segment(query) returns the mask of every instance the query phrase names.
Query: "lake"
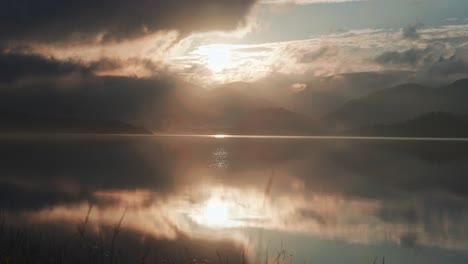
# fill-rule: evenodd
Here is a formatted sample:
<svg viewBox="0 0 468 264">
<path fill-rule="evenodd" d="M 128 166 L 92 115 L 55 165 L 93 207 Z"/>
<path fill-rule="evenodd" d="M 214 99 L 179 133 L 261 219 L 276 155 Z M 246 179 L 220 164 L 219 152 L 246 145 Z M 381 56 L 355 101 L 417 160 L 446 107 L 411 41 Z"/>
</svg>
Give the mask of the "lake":
<svg viewBox="0 0 468 264">
<path fill-rule="evenodd" d="M 14 259 L 27 258 L 33 261 L 48 256 L 57 256 L 69 262 L 126 262 L 211 263 L 257 263 L 348 263 L 468 263 L 468 141 L 442 141 L 323 138 L 255 138 L 156 136 L 70 136 L 53 137 L 4 137 L 0 139 L 0 202 L 2 217 L 0 257 Z"/>
</svg>

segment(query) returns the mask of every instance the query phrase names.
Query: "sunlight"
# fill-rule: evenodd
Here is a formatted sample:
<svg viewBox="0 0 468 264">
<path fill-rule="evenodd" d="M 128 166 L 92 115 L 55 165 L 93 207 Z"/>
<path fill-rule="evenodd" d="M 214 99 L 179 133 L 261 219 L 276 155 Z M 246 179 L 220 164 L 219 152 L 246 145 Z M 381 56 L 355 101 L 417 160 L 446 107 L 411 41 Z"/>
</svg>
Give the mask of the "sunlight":
<svg viewBox="0 0 468 264">
<path fill-rule="evenodd" d="M 199 74 L 195 75 L 190 75 L 202 83 L 208 82 L 210 85 L 215 84 L 242 81 L 250 81 L 264 77 L 266 74 L 271 72 L 271 59 L 274 54 L 273 50 L 263 45 L 220 44 L 210 44 L 197 47 L 187 53 L 180 53 L 173 58 L 174 62 L 178 63 L 181 68 L 187 69 L 197 65 Z"/>
<path fill-rule="evenodd" d="M 226 135 L 221 134 L 217 134 L 217 135 L 212 136 L 217 139 L 222 139 L 226 138 Z"/>
<path fill-rule="evenodd" d="M 207 199 L 193 205 L 188 210 L 190 218 L 195 222 L 201 226 L 212 228 L 229 228 L 255 226 L 259 225 L 260 223 L 265 224 L 265 216 L 269 216 L 270 219 L 275 218 L 265 208 L 263 201 L 264 195 L 256 190 L 249 190 L 215 187 L 211 187 Z"/>
<path fill-rule="evenodd" d="M 213 49 L 215 50 L 209 52 L 207 55 L 207 59 L 208 67 L 214 71 L 220 71 L 228 67 L 230 59 L 230 55 L 229 51 L 222 49 Z"/>
<path fill-rule="evenodd" d="M 195 216 L 195 220 L 201 224 L 211 227 L 227 227 L 231 225 L 229 217 L 229 212 L 227 202 L 223 201 L 218 198 L 213 198 L 206 202 L 206 203 L 203 207 L 199 215 Z"/>
<path fill-rule="evenodd" d="M 212 45 L 208 46 L 204 46 L 199 48 L 195 53 L 203 56 L 206 61 L 206 64 L 209 69 L 214 72 L 219 72 L 231 66 L 232 58 L 233 55 L 231 51 L 232 47 L 228 45 Z"/>
</svg>

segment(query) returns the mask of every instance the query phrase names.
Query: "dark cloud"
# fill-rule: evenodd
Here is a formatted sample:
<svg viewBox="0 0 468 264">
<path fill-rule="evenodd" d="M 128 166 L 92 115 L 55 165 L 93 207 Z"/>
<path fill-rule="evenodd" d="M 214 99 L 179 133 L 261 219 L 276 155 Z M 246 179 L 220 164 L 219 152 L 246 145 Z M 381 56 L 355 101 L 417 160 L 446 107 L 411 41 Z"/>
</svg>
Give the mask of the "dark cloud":
<svg viewBox="0 0 468 264">
<path fill-rule="evenodd" d="M 442 58 L 430 67 L 429 72 L 433 74 L 446 75 L 466 75 L 468 72 L 468 61 L 465 60 L 461 58 L 456 55 L 454 55 L 447 59 L 443 58 Z"/>
<path fill-rule="evenodd" d="M 434 52 L 434 46 L 430 46 L 425 48 L 411 48 L 407 50 L 401 51 L 390 51 L 383 53 L 375 58 L 374 61 L 382 65 L 392 65 L 399 66 L 397 65 L 408 66 L 416 66 L 419 64 L 426 62 L 433 62 L 432 56 Z"/>
<path fill-rule="evenodd" d="M 176 30 L 184 34 L 196 31 L 223 30 L 234 30 L 238 25 L 246 22 L 246 17 L 256 0 L 200 0 L 196 1 L 182 0 L 142 0 L 138 1 L 114 0 L 88 0 L 69 2 L 70 1 L 52 0 L 37 1 L 31 0 L 0 0 L 0 41 L 53 42 L 62 41 L 85 42 L 83 41 L 100 42 L 119 41 L 143 36 L 155 32 L 165 30 Z"/>
<path fill-rule="evenodd" d="M 53 58 L 47 57 L 41 55 L 31 54 L 9 53 L 0 53 L 0 82 L 12 82 L 20 80 L 35 78 L 54 78 L 72 74 L 87 75 L 92 73 L 92 68 L 94 67 L 84 65 L 70 61 L 60 61 Z"/>
<path fill-rule="evenodd" d="M 37 54 L 20 51 L 12 51 L 10 52 L 0 52 L 0 84 L 10 84 L 17 81 L 58 80 L 57 78 L 72 76 L 81 78 L 86 77 L 90 77 L 97 73 L 123 70 L 127 67 L 133 66 L 144 70 L 153 75 L 165 73 L 165 69 L 157 63 L 147 59 L 133 58 L 123 60 L 121 59 L 104 57 L 95 61 L 84 63 L 84 62 L 69 60 L 59 60 L 55 58 Z"/>
<path fill-rule="evenodd" d="M 403 28 L 402 29 L 401 34 L 402 32 L 402 38 L 410 40 L 416 40 L 420 38 L 420 33 L 419 35 L 418 29 L 419 29 L 425 25 L 421 23 L 418 23 L 414 24 L 408 25 Z"/>
<path fill-rule="evenodd" d="M 429 74 L 428 78 L 433 77 L 435 75 L 448 77 L 452 75 L 457 75 L 464 76 L 468 71 L 468 62 L 465 57 L 464 53 L 467 52 L 460 49 L 456 49 L 452 50 L 445 45 L 438 43 L 433 43 L 424 48 L 412 48 L 402 51 L 393 51 L 385 52 L 373 59 L 378 64 L 388 67 L 410 67 L 420 72 L 420 74 L 425 75 Z"/>
</svg>

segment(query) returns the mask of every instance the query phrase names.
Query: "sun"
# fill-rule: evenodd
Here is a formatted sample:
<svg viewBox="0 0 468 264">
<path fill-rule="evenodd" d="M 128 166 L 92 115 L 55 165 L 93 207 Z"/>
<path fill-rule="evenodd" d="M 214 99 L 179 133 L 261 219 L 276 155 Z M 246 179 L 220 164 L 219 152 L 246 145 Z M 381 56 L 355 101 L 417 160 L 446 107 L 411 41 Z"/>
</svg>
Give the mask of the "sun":
<svg viewBox="0 0 468 264">
<path fill-rule="evenodd" d="M 214 49 L 207 54 L 207 64 L 209 68 L 216 72 L 217 72 L 221 71 L 229 66 L 230 58 L 230 53 L 228 50 L 222 49 Z"/>
<path fill-rule="evenodd" d="M 229 45 L 211 45 L 199 47 L 195 53 L 202 56 L 205 61 L 206 65 L 211 71 L 216 72 L 220 72 L 227 68 L 231 67 L 233 55 L 231 49 L 233 48 Z"/>
</svg>

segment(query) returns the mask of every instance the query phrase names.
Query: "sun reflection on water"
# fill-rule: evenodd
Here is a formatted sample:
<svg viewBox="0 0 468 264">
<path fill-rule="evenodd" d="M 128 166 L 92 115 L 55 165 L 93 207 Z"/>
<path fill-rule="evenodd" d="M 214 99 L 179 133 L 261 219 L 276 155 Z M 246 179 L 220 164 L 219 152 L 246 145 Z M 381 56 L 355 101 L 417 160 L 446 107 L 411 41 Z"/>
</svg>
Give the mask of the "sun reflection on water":
<svg viewBox="0 0 468 264">
<path fill-rule="evenodd" d="M 210 166 L 219 169 L 225 169 L 229 167 L 230 167 L 229 154 L 229 152 L 224 148 L 218 148 L 213 152 L 212 156 L 212 160 L 210 162 Z"/>
<path fill-rule="evenodd" d="M 228 204 L 224 201 L 223 201 L 218 198 L 212 198 L 206 202 L 201 210 L 193 215 L 192 216 L 195 221 L 199 224 L 204 225 L 211 227 L 230 227 L 234 225 L 230 218 L 230 213 Z"/>
<path fill-rule="evenodd" d="M 264 222 L 265 209 L 262 205 L 262 199 L 257 193 L 239 192 L 221 188 L 212 190 L 207 199 L 198 203 L 187 210 L 190 211 L 189 216 L 194 222 L 203 227 L 212 228 L 231 228 L 255 226 L 260 222 Z"/>
<path fill-rule="evenodd" d="M 179 233 L 194 238 L 200 238 L 212 240 L 221 239 L 231 239 L 240 244 L 252 248 L 259 246 L 258 241 L 251 241 L 249 231 L 254 229 L 306 234 L 323 239 L 341 239 L 350 243 L 369 244 L 385 241 L 399 243 L 409 235 L 417 236 L 419 245 L 456 249 L 465 249 L 468 244 L 465 236 L 451 236 L 441 239 L 440 232 L 444 232 L 445 228 L 454 228 L 459 226 L 460 221 L 446 219 L 442 230 L 424 230 L 425 222 L 413 222 L 411 228 L 415 233 L 409 234 L 408 224 L 403 222 L 385 222 L 376 215 L 389 206 L 378 201 L 358 198 L 345 198 L 339 195 L 323 194 L 307 194 L 295 187 L 283 193 L 275 192 L 266 199 L 264 190 L 240 188 L 222 185 L 200 185 L 188 194 L 183 191 L 174 196 L 163 198 L 157 193 L 146 191 L 129 192 L 101 191 L 95 193 L 94 198 L 101 202 L 94 205 L 89 218 L 89 225 L 115 225 L 116 221 L 126 212 L 122 227 L 165 239 L 176 240 Z M 73 206 L 62 206 L 24 213 L 23 218 L 38 223 L 56 220 L 74 222 L 84 219 L 89 208 L 89 203 Z M 288 188 L 284 184 L 283 189 Z"/>
</svg>

